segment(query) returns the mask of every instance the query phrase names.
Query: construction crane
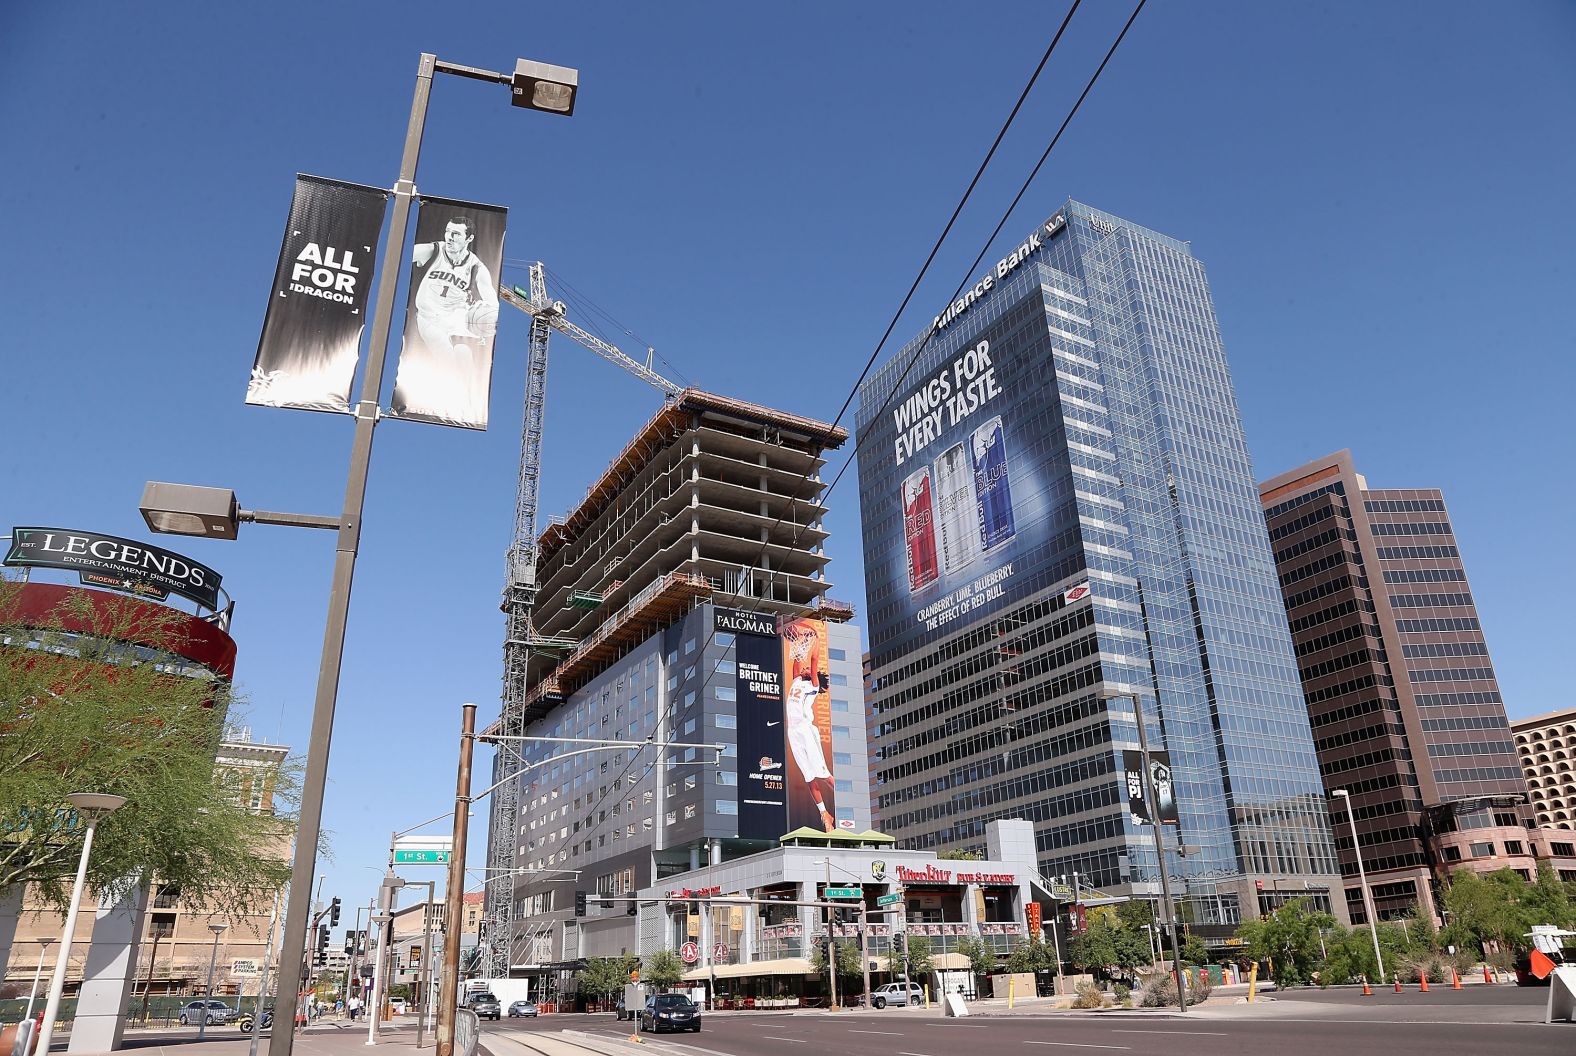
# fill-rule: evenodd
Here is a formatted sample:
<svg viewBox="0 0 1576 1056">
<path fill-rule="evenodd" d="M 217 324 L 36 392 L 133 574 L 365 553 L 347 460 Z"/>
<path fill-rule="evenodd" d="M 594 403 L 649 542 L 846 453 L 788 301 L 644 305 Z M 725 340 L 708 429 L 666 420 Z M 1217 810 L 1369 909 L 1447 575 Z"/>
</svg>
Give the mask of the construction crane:
<svg viewBox="0 0 1576 1056">
<path fill-rule="evenodd" d="M 506 556 L 506 574 L 501 606 L 506 616 L 502 702 L 499 732 L 507 736 L 524 736 L 524 702 L 530 656 L 547 645 L 536 638 L 532 616 L 536 597 L 537 513 L 549 335 L 555 329 L 673 398 L 684 390 L 652 369 L 650 349 L 644 364 L 568 321 L 563 303 L 548 299 L 543 263 L 537 261 L 529 268 L 529 289 L 500 285 L 500 300 L 531 316 L 521 448 L 513 534 Z M 497 868 L 498 884 L 486 888 L 484 907 L 489 954 L 484 964 L 489 978 L 507 977 L 514 943 L 514 888 L 516 881 L 518 783 L 507 780 L 493 793 L 488 838 L 488 864 Z M 524 766 L 517 742 L 503 741 L 494 760 L 493 782 L 499 781 Z"/>
</svg>

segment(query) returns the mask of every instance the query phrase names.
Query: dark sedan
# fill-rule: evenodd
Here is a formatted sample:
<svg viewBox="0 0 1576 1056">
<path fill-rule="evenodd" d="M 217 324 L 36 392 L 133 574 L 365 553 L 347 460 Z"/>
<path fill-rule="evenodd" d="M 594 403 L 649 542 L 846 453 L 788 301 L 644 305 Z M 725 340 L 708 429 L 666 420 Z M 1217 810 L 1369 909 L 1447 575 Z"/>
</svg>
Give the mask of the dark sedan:
<svg viewBox="0 0 1576 1056">
<path fill-rule="evenodd" d="M 660 994 L 649 998 L 640 1018 L 640 1030 L 658 1032 L 664 1030 L 688 1030 L 696 1032 L 701 1031 L 701 1011 L 687 996 L 679 994 Z"/>
</svg>

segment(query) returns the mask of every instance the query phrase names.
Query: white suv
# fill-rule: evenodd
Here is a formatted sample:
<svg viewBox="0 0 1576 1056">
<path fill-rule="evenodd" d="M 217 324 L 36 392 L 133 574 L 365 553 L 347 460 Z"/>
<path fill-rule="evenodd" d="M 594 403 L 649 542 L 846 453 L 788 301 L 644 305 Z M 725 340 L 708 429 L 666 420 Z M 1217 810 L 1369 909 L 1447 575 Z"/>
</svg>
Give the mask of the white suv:
<svg viewBox="0 0 1576 1056">
<path fill-rule="evenodd" d="M 923 1003 L 923 993 L 920 984 L 912 982 L 907 983 L 893 982 L 876 988 L 872 993 L 870 1003 L 874 1009 L 882 1009 L 889 1005 L 905 1005 Z"/>
</svg>

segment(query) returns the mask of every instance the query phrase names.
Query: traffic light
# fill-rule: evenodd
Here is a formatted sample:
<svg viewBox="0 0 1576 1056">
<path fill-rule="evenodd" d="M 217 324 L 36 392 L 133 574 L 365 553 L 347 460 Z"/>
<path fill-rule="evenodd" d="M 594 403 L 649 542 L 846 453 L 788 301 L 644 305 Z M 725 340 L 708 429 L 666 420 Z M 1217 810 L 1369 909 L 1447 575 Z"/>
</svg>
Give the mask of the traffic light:
<svg viewBox="0 0 1576 1056">
<path fill-rule="evenodd" d="M 583 917 L 587 916 L 587 892 L 577 890 L 575 893 L 575 906 L 574 915 L 577 917 Z"/>
<path fill-rule="evenodd" d="M 904 931 L 897 931 L 893 937 L 894 950 L 899 957 L 906 956 L 906 945 L 907 947 L 906 934 Z"/>
<path fill-rule="evenodd" d="M 332 899 L 330 909 L 329 922 L 331 927 L 338 927 L 341 913 L 341 899 L 337 896 Z"/>
<path fill-rule="evenodd" d="M 327 955 L 327 950 L 330 934 L 329 925 L 319 925 L 317 948 L 317 958 L 319 963 L 326 963 Z"/>
<path fill-rule="evenodd" d="M 410 946 L 410 952 L 409 963 L 412 968 L 420 967 L 422 953 L 422 947 L 418 944 Z"/>
<path fill-rule="evenodd" d="M 638 916 L 638 903 L 634 901 L 630 901 L 626 907 L 626 915 L 631 917 Z"/>
</svg>

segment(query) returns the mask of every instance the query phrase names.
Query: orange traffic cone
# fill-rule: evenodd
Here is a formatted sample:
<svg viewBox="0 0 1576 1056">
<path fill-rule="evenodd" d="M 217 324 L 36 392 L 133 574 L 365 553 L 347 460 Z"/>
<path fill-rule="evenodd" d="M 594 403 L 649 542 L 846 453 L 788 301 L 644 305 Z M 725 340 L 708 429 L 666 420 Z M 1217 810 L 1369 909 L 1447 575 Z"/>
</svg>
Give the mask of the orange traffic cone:
<svg viewBox="0 0 1576 1056">
<path fill-rule="evenodd" d="M 1485 962 L 1483 969 L 1484 982 L 1491 985 L 1494 981 L 1491 976 L 1489 967 Z"/>
<path fill-rule="evenodd" d="M 1372 991 L 1369 982 L 1366 977 L 1366 974 L 1362 978 L 1362 996 L 1372 996 Z"/>
<path fill-rule="evenodd" d="M 1402 985 L 1398 975 L 1393 976 L 1394 992 L 1398 994 L 1402 993 Z"/>
<path fill-rule="evenodd" d="M 1425 993 L 1429 992 L 1429 984 L 1426 975 L 1426 970 L 1420 972 L 1420 988 L 1421 992 Z"/>
<path fill-rule="evenodd" d="M 1452 965 L 1452 989 L 1457 990 L 1463 989 L 1459 975 L 1456 969 Z"/>
</svg>

